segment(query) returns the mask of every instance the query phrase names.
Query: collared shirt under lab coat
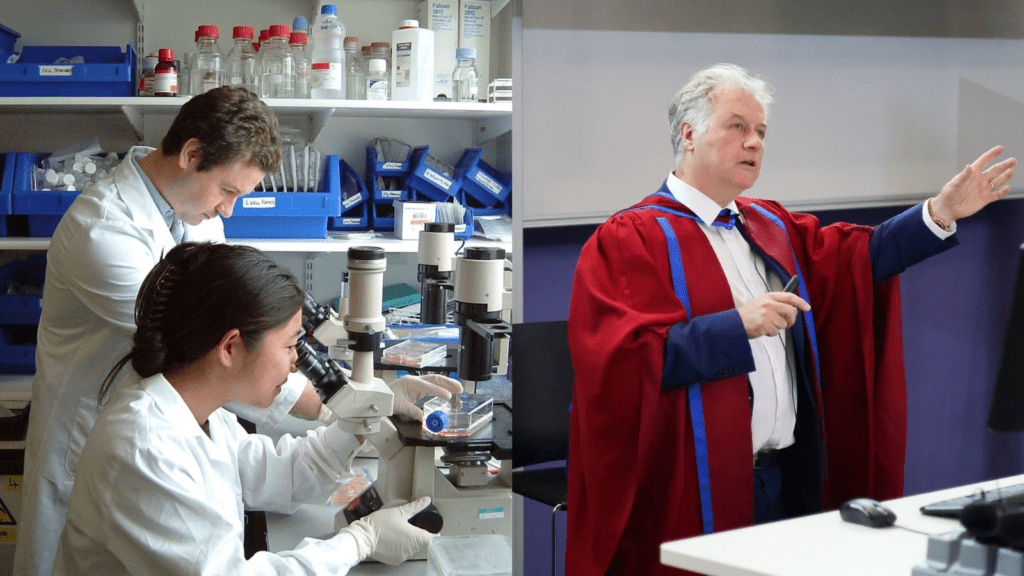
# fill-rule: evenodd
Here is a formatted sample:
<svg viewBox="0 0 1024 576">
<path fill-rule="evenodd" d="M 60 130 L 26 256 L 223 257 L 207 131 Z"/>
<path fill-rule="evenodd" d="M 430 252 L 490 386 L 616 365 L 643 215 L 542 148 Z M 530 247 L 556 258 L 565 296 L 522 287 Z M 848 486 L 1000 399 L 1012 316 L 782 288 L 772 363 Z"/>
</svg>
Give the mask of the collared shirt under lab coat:
<svg viewBox="0 0 1024 576">
<path fill-rule="evenodd" d="M 350 465 L 361 443 L 335 426 L 316 429 L 299 439 L 284 435 L 275 446 L 269 437 L 245 432 L 231 413 L 219 408 L 208 418 L 208 436 L 173 386 L 160 374 L 139 381 L 135 374 L 119 388 L 97 422 L 82 453 L 71 502 L 56 559 L 54 575 L 147 575 L 312 574 L 343 574 L 360 560 L 353 536 L 343 532 L 326 540 L 304 539 L 296 550 L 277 553 L 259 552 L 246 562 L 243 548 L 244 508 L 290 513 L 302 502 L 325 502 L 342 481 L 350 480 Z"/>
<path fill-rule="evenodd" d="M 102 181 L 81 193 L 62 219 L 53 236 L 47 254 L 47 267 L 39 329 L 31 412 L 26 442 L 24 478 L 18 541 L 14 566 L 14 576 L 48 576 L 67 508 L 79 455 L 98 413 L 97 394 L 108 371 L 130 348 L 134 325 L 134 308 L 138 290 L 149 271 L 175 244 L 166 223 L 133 163 L 125 161 Z M 261 421 L 275 425 L 290 411 L 306 384 L 302 376 L 290 380 Z M 193 227 L 186 224 L 184 240 L 224 242 L 223 224 L 218 216 Z M 134 147 L 128 153 L 140 156 L 153 152 L 152 148 Z"/>
</svg>

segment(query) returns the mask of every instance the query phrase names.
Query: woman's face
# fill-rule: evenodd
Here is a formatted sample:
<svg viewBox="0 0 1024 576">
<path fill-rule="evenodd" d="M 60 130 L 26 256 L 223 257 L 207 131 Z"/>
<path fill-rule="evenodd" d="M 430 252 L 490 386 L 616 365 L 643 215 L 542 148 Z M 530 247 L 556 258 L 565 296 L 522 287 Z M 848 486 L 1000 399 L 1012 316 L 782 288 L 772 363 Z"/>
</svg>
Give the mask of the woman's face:
<svg viewBox="0 0 1024 576">
<path fill-rule="evenodd" d="M 288 321 L 266 333 L 254 350 L 245 349 L 243 344 L 244 358 L 238 381 L 239 388 L 238 401 L 260 408 L 268 408 L 279 393 L 289 374 L 296 371 L 297 353 L 295 349 L 302 331 L 301 319 L 301 309 Z"/>
</svg>

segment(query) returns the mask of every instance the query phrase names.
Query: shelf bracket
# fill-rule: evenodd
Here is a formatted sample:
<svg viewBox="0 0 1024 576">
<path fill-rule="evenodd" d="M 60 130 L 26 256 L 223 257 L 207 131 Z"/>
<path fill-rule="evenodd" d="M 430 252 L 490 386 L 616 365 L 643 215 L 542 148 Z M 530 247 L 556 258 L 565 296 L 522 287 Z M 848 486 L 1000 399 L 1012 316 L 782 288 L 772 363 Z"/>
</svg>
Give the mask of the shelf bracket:
<svg viewBox="0 0 1024 576">
<path fill-rule="evenodd" d="M 336 108 L 323 108 L 314 111 L 310 119 L 310 129 L 309 142 L 311 143 L 315 142 L 319 134 L 333 115 Z"/>
<path fill-rule="evenodd" d="M 138 107 L 127 105 L 122 105 L 120 108 L 122 113 L 131 125 L 137 137 L 141 142 L 144 136 L 144 116 Z"/>
<path fill-rule="evenodd" d="M 474 137 L 475 146 L 480 147 L 489 142 L 511 131 L 512 125 L 512 120 L 511 115 L 500 115 L 502 116 L 489 117 L 477 120 L 474 123 L 475 132 Z"/>
</svg>

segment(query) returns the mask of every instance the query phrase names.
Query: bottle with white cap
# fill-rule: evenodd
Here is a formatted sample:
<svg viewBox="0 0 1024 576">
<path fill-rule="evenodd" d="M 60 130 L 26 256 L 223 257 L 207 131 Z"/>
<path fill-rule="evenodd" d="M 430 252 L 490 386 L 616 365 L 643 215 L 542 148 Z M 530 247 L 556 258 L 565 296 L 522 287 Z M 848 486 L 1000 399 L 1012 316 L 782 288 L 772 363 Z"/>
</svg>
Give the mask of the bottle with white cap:
<svg viewBox="0 0 1024 576">
<path fill-rule="evenodd" d="M 452 75 L 453 101 L 460 102 L 476 102 L 478 98 L 478 74 L 475 67 L 476 53 L 476 47 L 462 47 L 456 49 L 457 66 Z"/>
<path fill-rule="evenodd" d="M 317 17 L 311 30 L 313 47 L 310 80 L 310 97 L 317 98 L 345 99 L 345 85 L 343 40 L 346 32 L 345 27 L 338 19 L 336 5 L 326 4 L 321 7 L 321 14 Z"/>
<path fill-rule="evenodd" d="M 371 58 L 368 62 L 366 100 L 371 101 L 388 101 L 388 96 L 389 79 L 387 72 L 387 65 L 385 60 L 380 58 Z"/>
<path fill-rule="evenodd" d="M 392 33 L 392 69 L 391 73 L 392 89 L 392 99 L 398 101 L 433 101 L 434 65 L 434 31 L 419 27 L 418 20 L 408 19 L 402 21 L 400 28 Z"/>
</svg>

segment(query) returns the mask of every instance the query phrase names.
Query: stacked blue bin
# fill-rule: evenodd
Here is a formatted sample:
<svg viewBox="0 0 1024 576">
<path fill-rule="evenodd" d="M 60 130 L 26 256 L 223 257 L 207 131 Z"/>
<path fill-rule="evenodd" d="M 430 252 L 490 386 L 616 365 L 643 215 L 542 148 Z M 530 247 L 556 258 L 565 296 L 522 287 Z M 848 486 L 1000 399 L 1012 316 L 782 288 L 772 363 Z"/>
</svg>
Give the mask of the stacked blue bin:
<svg viewBox="0 0 1024 576">
<path fill-rule="evenodd" d="M 0 24 L 0 62 L 6 62 L 8 58 L 15 50 L 15 44 L 21 35 L 17 32 L 2 24 Z"/>
<path fill-rule="evenodd" d="M 17 63 L 11 64 L 6 63 L 6 56 L 0 63 L 0 96 L 60 96 L 64 97 L 135 96 L 137 87 L 135 65 L 136 59 L 133 47 L 129 43 L 124 50 L 116 46 L 25 46 Z M 81 55 L 85 63 L 67 64 L 53 64 L 60 58 L 70 59 Z M 7 38 L 7 34 L 0 34 L 0 38 Z M 0 53 L 5 49 L 0 43 Z"/>
<path fill-rule="evenodd" d="M 34 167 L 43 159 L 44 155 L 31 153 L 17 153 L 12 185 L 12 214 L 26 216 L 29 235 L 35 237 L 48 237 L 52 236 L 61 218 L 80 193 L 80 191 L 54 191 L 33 190 Z"/>
<path fill-rule="evenodd" d="M 372 144 L 366 147 L 366 188 L 371 194 L 370 217 L 370 225 L 374 231 L 393 231 L 395 224 L 395 215 L 393 203 L 410 199 L 410 194 L 407 183 L 410 169 L 410 160 L 408 156 L 402 161 L 389 161 L 378 156 L 376 147 Z M 397 183 L 397 187 L 386 189 L 380 188 L 378 178 L 388 178 L 392 183 Z"/>
<path fill-rule="evenodd" d="M 455 169 L 455 176 L 460 185 L 458 198 L 460 203 L 473 209 L 475 214 L 479 216 L 485 215 L 510 214 L 511 175 L 498 171 L 481 159 L 482 148 L 467 148 L 457 163 Z"/>
<path fill-rule="evenodd" d="M 370 195 L 358 174 L 346 161 L 340 160 L 341 196 L 340 216 L 328 218 L 328 229 L 334 231 L 366 230 L 369 226 L 369 215 Z"/>
<path fill-rule="evenodd" d="M 0 156 L 0 237 L 4 237 L 8 236 L 8 227 L 12 210 L 12 194 L 16 154 L 14 153 L 7 153 Z"/>
<path fill-rule="evenodd" d="M 36 334 L 40 317 L 41 296 L 46 264 L 45 255 L 32 255 L 23 260 L 16 260 L 0 266 L 0 373 L 15 374 L 32 374 L 35 369 Z M 7 292 L 18 292 L 11 295 Z M 21 289 L 13 289 L 16 285 Z"/>
<path fill-rule="evenodd" d="M 236 201 L 232 217 L 224 220 L 225 236 L 229 238 L 326 238 L 328 218 L 338 216 L 341 212 L 340 168 L 338 155 L 327 155 L 323 175 L 316 192 L 254 192 Z"/>
</svg>

